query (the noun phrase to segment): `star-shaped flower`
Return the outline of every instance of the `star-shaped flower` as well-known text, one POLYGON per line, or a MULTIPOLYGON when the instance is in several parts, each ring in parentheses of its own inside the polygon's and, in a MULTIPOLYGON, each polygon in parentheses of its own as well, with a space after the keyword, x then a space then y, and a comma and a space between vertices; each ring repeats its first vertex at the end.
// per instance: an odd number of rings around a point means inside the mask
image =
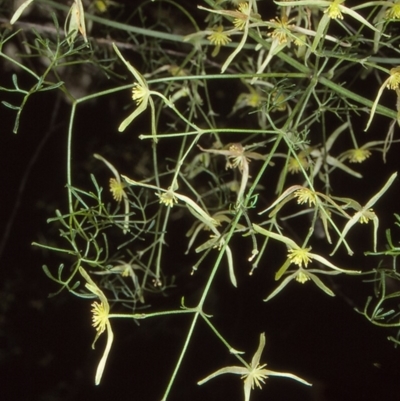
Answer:
MULTIPOLYGON (((371 208, 381 197, 389 188, 393 183, 397 176, 397 172, 394 172, 382 188, 363 206, 354 200, 348 199, 348 207, 356 210, 356 213, 349 219, 340 235, 338 242, 331 255, 335 253, 340 245, 344 240, 347 234, 354 224, 358 222, 362 223, 366 223, 372 219, 374 226, 373 242, 374 252, 376 252, 377 240, 377 232, 379 224, 379 220, 377 215, 373 211, 371 208)), ((349 255, 353 255, 353 251, 349 247, 348 250, 349 255)))
POLYGON ((127 194, 125 190, 125 183, 121 181, 120 175, 115 167, 109 162, 105 158, 98 154, 94 154, 94 157, 99 160, 103 161, 112 172, 115 178, 111 178, 109 182, 110 184, 110 190, 114 199, 118 202, 124 201, 124 207, 125 211, 124 216, 124 224, 123 233, 126 234, 129 230, 129 215, 130 207, 128 198, 127 194))
MULTIPOLYGON (((244 400, 249 401, 251 390, 253 390, 255 385, 261 389, 261 383, 265 384, 265 380, 270 376, 278 376, 290 378, 298 381, 306 385, 312 386, 311 384, 297 376, 293 374, 289 373, 272 371, 272 370, 265 369, 266 364, 260 365, 260 361, 261 355, 265 346, 265 334, 261 332, 259 345, 257 350, 253 357, 250 365, 244 362, 244 366, 231 366, 220 369, 198 382, 198 385, 202 385, 209 380, 219 375, 227 373, 239 374, 244 381, 244 400)), ((236 356, 241 359, 237 354, 236 356)))
POLYGON ((154 136, 154 140, 156 141, 155 122, 155 116, 154 103, 150 95, 155 93, 150 90, 144 77, 128 62, 124 58, 115 44, 113 44, 114 51, 116 52, 118 56, 132 74, 137 82, 133 83, 132 94, 132 98, 136 103, 137 107, 120 125, 118 129, 119 132, 123 132, 131 122, 147 108, 150 103, 151 109, 151 119, 152 135, 154 136))

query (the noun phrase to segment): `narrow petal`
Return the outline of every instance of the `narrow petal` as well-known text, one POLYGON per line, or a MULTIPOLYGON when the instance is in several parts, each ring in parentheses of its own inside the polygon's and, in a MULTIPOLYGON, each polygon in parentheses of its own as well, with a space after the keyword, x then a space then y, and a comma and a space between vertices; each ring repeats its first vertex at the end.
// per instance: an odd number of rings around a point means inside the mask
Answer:
POLYGON ((107 343, 102 357, 99 363, 96 373, 95 380, 95 385, 99 385, 101 380, 106 363, 113 342, 114 336, 111 327, 110 323, 108 323, 107 326, 107 343))
POLYGON ((230 373, 235 374, 244 375, 249 373, 249 370, 245 367, 233 366, 229 366, 231 367, 225 367, 218 370, 201 380, 196 384, 201 385, 213 378, 222 374, 230 373))
POLYGON ((118 129, 119 132, 123 132, 130 123, 147 108, 148 102, 148 97, 146 97, 134 111, 121 123, 118 129))
POLYGON ((297 272, 294 273, 284 279, 276 289, 265 299, 262 301, 266 302, 268 301, 277 295, 290 281, 294 279, 297 273, 297 272))
POLYGON ((280 372, 276 372, 265 369, 266 373, 264 373, 268 376, 277 376, 290 378, 294 380, 298 381, 306 385, 311 386, 312 386, 312 384, 301 378, 293 374, 289 373, 280 372))
POLYGON ((260 339, 258 348, 252 359, 251 366, 252 369, 255 369, 259 364, 259 360, 260 362, 261 355, 265 346, 265 333, 261 333, 260 335, 260 339))
POLYGON ((289 246, 290 248, 295 249, 299 249, 299 247, 294 241, 289 238, 279 234, 274 233, 265 229, 260 226, 253 224, 253 229, 257 232, 264 235, 272 238, 282 242, 289 246))

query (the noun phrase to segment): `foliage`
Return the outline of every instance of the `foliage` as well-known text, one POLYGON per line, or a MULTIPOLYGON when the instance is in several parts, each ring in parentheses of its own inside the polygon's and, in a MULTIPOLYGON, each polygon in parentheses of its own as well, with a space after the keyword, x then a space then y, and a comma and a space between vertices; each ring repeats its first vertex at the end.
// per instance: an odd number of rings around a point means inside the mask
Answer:
MULTIPOLYGON (((179 1, 139 2, 128 18, 119 2, 74 0, 69 6, 48 0, 24 1, 0 36, 0 57, 14 69, 9 87, 1 87, 3 106, 15 112, 14 134, 18 132, 25 105, 41 91, 62 91, 71 108, 67 140, 67 166, 67 186, 68 210, 48 220, 59 228, 58 245, 34 244, 60 254, 64 260, 55 274, 53 267, 44 266, 44 272, 64 289, 81 298, 99 298, 92 305, 96 338, 107 329, 108 341, 94 381, 100 383, 114 336, 110 323, 117 318, 137 320, 177 314, 189 315, 191 321, 180 356, 162 397, 167 398, 201 319, 245 367, 232 366, 216 372, 200 383, 223 372, 243 374, 246 401, 254 384, 260 387, 266 377, 280 373, 258 366, 265 339, 261 333, 260 345, 250 365, 245 362, 203 308, 213 290, 216 274, 226 275, 228 285, 240 287, 243 268, 255 278, 261 269, 273 270, 279 285, 265 300, 290 293, 290 280, 304 285, 311 280, 328 296, 336 295, 323 281, 325 277, 375 275, 375 301, 370 297, 362 313, 374 324, 397 328, 399 312, 393 305, 400 292, 386 292, 386 280, 400 280, 395 259, 400 252, 387 230, 388 250, 378 252, 378 213, 371 209, 396 185, 397 171, 380 179, 374 195, 364 204, 355 192, 338 185, 343 180, 362 181, 367 189, 371 181, 362 175, 361 163, 385 161, 391 147, 399 141, 393 137, 400 118, 400 67, 388 69, 386 65, 400 64, 396 28, 400 15, 398 2, 372 1, 351 7, 342 1, 275 1, 273 12, 266 1, 205 1, 200 5, 179 1), (118 154, 110 152, 113 158, 87 154, 93 172, 104 167, 113 174, 104 192, 101 175, 91 174, 91 187, 80 188, 74 163, 73 139, 80 133, 76 115, 86 104, 103 98, 119 98, 131 90, 131 99, 119 115, 109 115, 115 124, 115 143, 124 135, 130 135, 133 144, 151 154, 151 162, 124 175, 116 168, 118 154), (174 286, 174 275, 166 267, 171 257, 168 244, 180 244, 180 252, 191 257, 184 273, 191 276, 210 265, 198 304, 189 308, 184 301, 171 310, 153 311, 148 298, 168 295, 174 286), (366 271, 360 266, 348 268, 354 249, 349 231, 355 225, 367 230, 370 220, 374 226, 373 237, 363 250, 374 249, 367 254, 393 257, 393 266, 366 271), (100 73, 107 84, 100 90, 76 95, 68 78, 68 71, 90 67, 100 73), (227 103, 226 86, 240 88, 228 112, 217 103, 220 96, 227 103), (31 7, 53 25, 39 26, 29 23, 31 7), (265 261, 273 248, 282 253, 283 264, 265 261), (239 266, 238 244, 247 252, 248 267, 239 266), (177 32, 165 12, 183 22, 184 32, 177 32), (384 121, 385 135, 370 130, 377 118, 384 121), (386 95, 396 105, 395 109, 379 104, 386 95), (336 251, 347 251, 340 262, 334 260, 336 251), (177 219, 187 232, 173 229, 177 219), (374 93, 361 90, 367 80, 374 93), (18 43, 18 54, 9 51, 18 43)), ((291 373, 280 374, 307 383, 291 373)), ((400 344, 400 330, 392 340, 400 344)), ((260 333, 248 333, 252 339, 260 333)))

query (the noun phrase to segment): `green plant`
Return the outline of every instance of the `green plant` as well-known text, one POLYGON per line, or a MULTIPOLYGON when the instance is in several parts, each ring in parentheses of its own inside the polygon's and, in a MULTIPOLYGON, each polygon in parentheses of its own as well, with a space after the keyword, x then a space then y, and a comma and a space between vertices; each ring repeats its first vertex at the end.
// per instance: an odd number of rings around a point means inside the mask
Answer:
MULTIPOLYGON (((353 226, 374 221, 373 240, 365 246, 378 256, 378 215, 371 209, 395 183, 397 172, 379 179, 380 190, 363 206, 356 193, 342 189, 337 183, 344 177, 369 183, 368 178, 349 165, 370 161, 379 151, 385 160, 391 146, 399 141, 393 138, 400 112, 379 104, 385 89, 390 89, 399 103, 399 67, 389 70, 383 65, 399 63, 398 49, 392 44, 399 38, 394 27, 400 17, 398 2, 373 1, 352 7, 340 1, 276 1, 275 19, 263 16, 262 1, 233 2, 205 0, 206 7, 168 0, 158 2, 155 21, 149 25, 145 16, 153 2, 142 1, 127 21, 115 21, 107 14, 115 4, 107 1, 90 2, 89 8, 77 0, 70 7, 47 0, 37 0, 32 5, 44 8, 53 24, 51 35, 21 22, 21 30, 15 32, 5 29, 1 38, 0 57, 29 75, 35 82, 26 88, 19 86, 17 73, 13 73, 11 86, 0 88, 6 94, 19 94, 23 100, 18 104, 4 99, 3 105, 17 112, 13 132, 17 132, 25 103, 39 91, 61 90, 71 104, 67 144, 67 210, 48 220, 59 228, 59 245, 34 244, 66 257, 57 272, 44 265, 44 272, 64 289, 79 297, 97 300, 92 303, 93 321, 97 338, 107 330, 108 340, 95 377, 96 384, 100 384, 114 337, 111 320, 121 318, 137 321, 168 315, 189 315, 190 326, 162 399, 167 399, 200 321, 204 321, 222 343, 245 366, 224 368, 205 379, 229 372, 243 375, 246 401, 250 399, 250 389, 277 373, 258 365, 265 342, 264 333, 260 337, 260 345, 251 363, 247 364, 213 322, 204 304, 214 289, 214 279, 221 269, 228 278, 227 285, 240 286, 234 240, 249 248, 247 272, 255 277, 270 248, 281 250, 283 265, 271 263, 277 281, 284 279, 264 301, 291 291, 286 285, 293 280, 302 284, 311 280, 329 296, 335 293, 320 277, 343 275, 363 277, 362 267, 344 268, 331 258, 341 249, 353 254, 350 231, 353 226), (91 173, 91 187, 82 188, 76 184, 72 143, 79 130, 75 115, 86 103, 105 97, 111 98, 130 91, 132 100, 115 120, 115 142, 121 140, 116 131, 132 136, 132 142, 152 154, 145 173, 132 169, 123 175, 116 167, 119 155, 111 151, 112 159, 96 152, 92 166, 106 166, 113 174, 109 182, 110 195, 104 191, 101 177, 91 173), (192 256, 194 263, 184 267, 188 276, 211 265, 197 305, 187 306, 184 299, 171 310, 153 311, 148 299, 150 294, 165 295, 174 285, 174 277, 165 273, 165 261, 171 258, 167 244, 181 242, 181 251, 192 256), (76 97, 60 72, 90 63, 112 82, 106 89, 76 97), (224 81, 241 89, 231 111, 222 116, 215 111, 219 87, 224 81), (3 49, 26 33, 30 59, 47 62, 31 68, 24 58, 10 57, 3 49), (185 35, 174 33, 163 17, 163 4, 187 22, 185 35), (364 132, 379 115, 388 128, 386 137, 364 132), (355 85, 367 79, 375 86, 376 100, 372 101, 355 85), (171 224, 178 218, 192 228, 178 238, 171 224), (111 39, 100 41, 85 26, 100 27, 111 39), (318 237, 332 248, 328 257, 318 241, 318 237), (129 61, 132 48, 142 57, 140 61, 129 61), (67 18, 64 34, 57 21, 67 18), (300 227, 294 239, 289 227, 300 227), (319 264, 316 268, 308 268, 309 263, 319 264)), ((374 324, 398 312, 383 312, 382 303, 399 295, 385 293, 386 276, 397 278, 397 266, 390 270, 376 269, 379 302, 370 316, 368 302, 364 313, 374 324)), ((18 27, 20 15, 18 10, 11 22, 18 27)), ((398 256, 388 235, 391 255, 398 256)), ((309 382, 286 373, 281 375, 309 382)))

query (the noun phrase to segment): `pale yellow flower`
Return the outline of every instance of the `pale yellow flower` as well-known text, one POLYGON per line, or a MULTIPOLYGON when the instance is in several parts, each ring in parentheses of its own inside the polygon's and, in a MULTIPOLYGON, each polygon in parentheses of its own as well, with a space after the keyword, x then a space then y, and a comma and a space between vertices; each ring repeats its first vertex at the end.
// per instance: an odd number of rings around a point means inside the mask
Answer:
POLYGON ((303 270, 300 270, 296 276, 295 280, 300 283, 303 284, 311 279, 309 275, 303 270))
POLYGON ((307 154, 309 154, 311 150, 306 150, 304 151, 300 151, 297 155, 297 157, 290 157, 288 162, 287 169, 291 174, 299 173, 302 169, 307 170, 309 167, 309 163, 307 159, 307 154))
POLYGON ((292 21, 288 21, 286 16, 281 19, 280 19, 276 17, 275 20, 269 20, 274 24, 274 28, 269 28, 274 30, 267 35, 273 39, 276 39, 279 44, 287 43, 290 39, 288 36, 289 29, 290 25, 288 24, 292 21))
POLYGON ((288 258, 290 262, 300 267, 307 267, 308 263, 311 261, 311 257, 309 252, 311 249, 311 247, 307 248, 303 248, 289 249, 288 252, 288 258))
POLYGON ((389 89, 395 90, 399 88, 400 82, 400 67, 395 67, 390 70, 390 77, 388 78, 386 87, 389 89))
POLYGON ((344 2, 344 0, 334 0, 331 4, 324 12, 325 13, 327 13, 331 19, 343 19, 343 17, 342 13, 340 9, 340 4, 344 2))
POLYGON ((359 219, 359 222, 362 224, 366 224, 371 220, 372 220, 376 219, 376 215, 372 208, 365 210, 362 214, 359 219))
POLYGON ((290 378, 310 386, 311 384, 297 376, 290 373, 278 372, 265 369, 266 364, 260 365, 260 361, 261 355, 265 346, 265 335, 263 332, 260 336, 260 340, 258 348, 251 361, 251 365, 246 363, 240 358, 244 364, 244 366, 231 366, 220 369, 198 382, 198 385, 202 385, 209 380, 219 375, 229 373, 240 375, 243 380, 244 378, 244 400, 249 401, 251 391, 256 386, 261 389, 261 384, 264 384, 266 379, 270 376, 277 376, 290 378))
POLYGON ((125 191, 125 184, 121 180, 120 175, 115 167, 107 160, 99 154, 94 154, 94 157, 99 160, 103 161, 106 165, 113 173, 115 178, 111 178, 109 182, 110 187, 110 191, 112 194, 114 199, 119 203, 123 198, 124 202, 124 227, 123 231, 125 235, 129 230, 129 215, 130 207, 128 197, 125 191))
POLYGON ((396 1, 386 10, 386 18, 391 19, 399 19, 400 17, 400 3, 396 1))
POLYGON ((207 38, 215 47, 214 51, 212 53, 212 57, 214 57, 218 54, 221 47, 227 45, 231 40, 228 35, 222 30, 224 29, 222 25, 215 27, 213 33, 208 36, 207 38))
POLYGON ((361 163, 371 156, 371 152, 369 150, 361 148, 356 148, 358 149, 350 149, 347 153, 346 157, 347 157, 350 163, 361 163))
POLYGON ((308 202, 309 207, 316 204, 316 200, 317 198, 314 191, 304 187, 299 189, 294 192, 294 197, 297 198, 297 203, 299 204, 303 204, 308 202))
POLYGON ((222 25, 213 28, 213 33, 208 36, 207 38, 211 43, 212 44, 216 46, 222 46, 227 44, 231 42, 231 38, 224 31, 224 29, 222 25))
POLYGON ((110 184, 110 190, 112 194, 114 199, 119 202, 121 201, 126 194, 124 190, 125 184, 120 181, 114 178, 111 178, 109 182, 110 184))
POLYGON ((136 101, 136 105, 138 106, 139 105, 144 101, 146 101, 146 96, 148 96, 148 88, 145 88, 138 84, 139 83, 134 83, 132 90, 132 99, 136 101))
POLYGON ((97 333, 96 334, 95 339, 92 345, 93 350, 96 342, 100 335, 107 329, 107 340, 106 347, 97 369, 95 379, 95 383, 96 385, 100 384, 101 379, 112 344, 114 336, 109 319, 109 315, 110 309, 108 301, 105 295, 90 277, 88 273, 80 266, 79 271, 86 281, 85 287, 100 299, 100 303, 96 302, 92 303, 92 310, 93 316, 92 321, 97 333))
POLYGON ((167 206, 172 208, 178 201, 177 198, 174 193, 171 189, 168 189, 167 191, 160 194, 156 194, 159 198, 159 202, 167 206))
POLYGON ((96 328, 98 335, 101 335, 106 329, 108 321, 109 309, 109 308, 108 304, 107 304, 96 302, 92 303, 92 314, 93 312, 92 322, 93 322, 92 326, 96 328))
POLYGON ((250 8, 249 3, 245 2, 241 2, 243 3, 240 3, 237 12, 236 17, 233 21, 234 26, 239 30, 243 30, 245 27, 246 23, 249 19, 250 15, 250 8))

